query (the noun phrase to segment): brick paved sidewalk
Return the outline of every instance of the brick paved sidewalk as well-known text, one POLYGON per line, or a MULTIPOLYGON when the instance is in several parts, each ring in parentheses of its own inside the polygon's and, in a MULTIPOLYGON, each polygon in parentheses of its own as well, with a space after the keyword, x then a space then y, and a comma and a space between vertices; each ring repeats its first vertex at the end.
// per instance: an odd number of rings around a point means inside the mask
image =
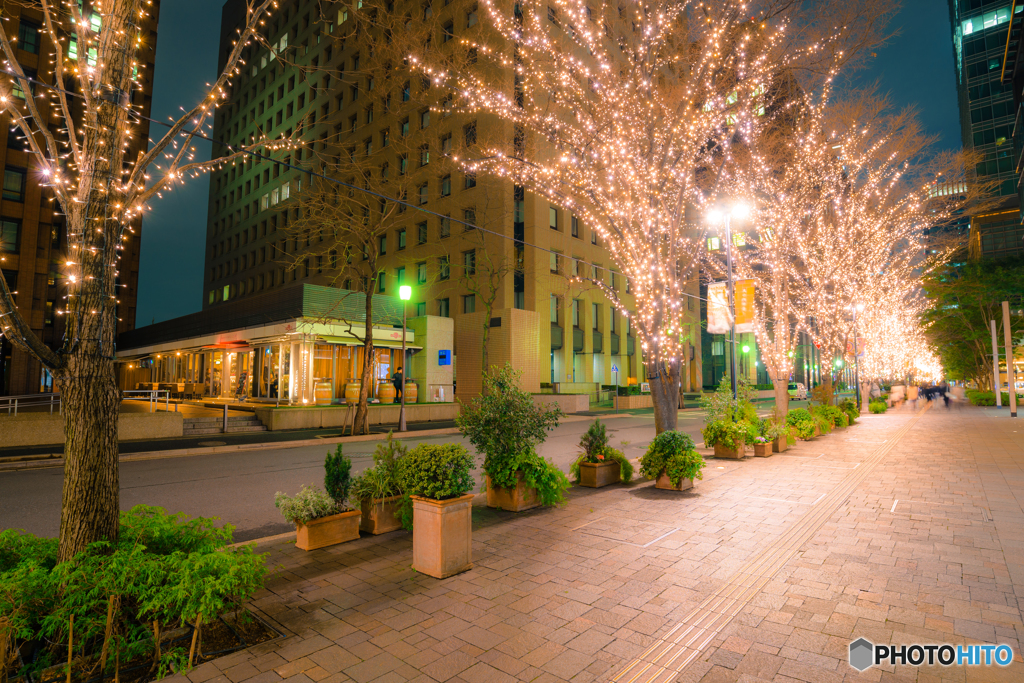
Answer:
POLYGON ((411 571, 411 535, 400 531, 305 554, 284 540, 265 544, 272 573, 253 605, 289 636, 197 667, 187 678, 193 683, 296 683, 350 681, 633 681, 987 681, 1024 680, 1019 644, 1024 641, 1020 599, 1024 597, 1024 424, 992 409, 945 410, 941 405, 919 415, 909 409, 863 418, 860 425, 793 447, 785 454, 739 462, 710 460, 704 480, 686 494, 655 490, 648 481, 596 490, 572 489, 566 507, 515 514, 474 507, 474 569, 442 582, 411 571), (848 643, 861 636, 875 643, 1009 643, 1018 654, 1010 668, 875 667, 860 675, 846 663, 848 643))

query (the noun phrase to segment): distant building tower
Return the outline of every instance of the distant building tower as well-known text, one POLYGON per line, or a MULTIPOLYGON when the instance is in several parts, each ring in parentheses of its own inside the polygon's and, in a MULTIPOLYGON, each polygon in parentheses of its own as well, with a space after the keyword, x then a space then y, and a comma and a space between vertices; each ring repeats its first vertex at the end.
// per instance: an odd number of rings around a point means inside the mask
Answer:
POLYGON ((998 181, 998 194, 1003 200, 997 209, 970 217, 970 240, 972 256, 997 257, 1024 252, 1024 227, 1021 223, 1020 203, 1013 136, 1017 108, 1011 84, 1003 78, 1008 29, 1020 21, 1022 7, 1003 0, 948 0, 953 37, 954 61, 963 146, 985 155, 974 170, 979 178, 998 181))

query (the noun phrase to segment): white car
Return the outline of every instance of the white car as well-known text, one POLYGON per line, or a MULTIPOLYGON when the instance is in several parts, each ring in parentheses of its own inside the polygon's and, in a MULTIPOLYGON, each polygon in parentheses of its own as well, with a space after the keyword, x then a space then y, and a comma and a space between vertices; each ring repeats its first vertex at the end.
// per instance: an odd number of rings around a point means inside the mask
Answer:
POLYGON ((797 400, 807 400, 807 391, 805 385, 802 383, 789 382, 788 387, 788 391, 790 398, 797 400))

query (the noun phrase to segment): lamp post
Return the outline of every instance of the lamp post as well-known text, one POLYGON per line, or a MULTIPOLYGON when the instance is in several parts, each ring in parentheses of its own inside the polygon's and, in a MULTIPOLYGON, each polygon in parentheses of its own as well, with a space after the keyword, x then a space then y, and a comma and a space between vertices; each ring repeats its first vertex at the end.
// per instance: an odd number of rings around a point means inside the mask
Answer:
POLYGON ((402 302, 403 318, 402 359, 402 369, 401 404, 398 430, 401 432, 407 431, 406 417, 405 413, 406 393, 405 389, 406 379, 405 369, 406 355, 407 320, 406 316, 407 310, 407 306, 406 302, 411 299, 411 286, 405 285, 401 285, 399 289, 399 295, 402 302))
POLYGON ((735 320, 736 316, 733 274, 731 220, 732 216, 738 219, 746 217, 748 210, 744 204, 735 204, 728 210, 712 209, 708 214, 708 220, 713 223, 724 223, 726 235, 727 278, 728 305, 731 318, 730 323, 730 374, 732 395, 735 401, 737 397, 736 354, 736 339, 735 320))

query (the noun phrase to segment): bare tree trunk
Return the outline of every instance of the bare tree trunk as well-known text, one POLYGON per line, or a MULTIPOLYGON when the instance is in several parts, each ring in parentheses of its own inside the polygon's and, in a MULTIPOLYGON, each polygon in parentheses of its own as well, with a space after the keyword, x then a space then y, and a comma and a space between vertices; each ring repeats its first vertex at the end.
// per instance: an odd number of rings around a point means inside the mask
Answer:
POLYGON ((353 423, 353 434, 369 434, 368 411, 368 401, 370 389, 372 382, 372 366, 374 350, 373 341, 372 279, 367 279, 370 284, 365 293, 365 324, 360 392, 353 423))
POLYGON ((673 363, 668 368, 658 365, 649 366, 649 370, 653 369, 657 373, 657 377, 651 378, 651 371, 648 375, 651 387, 656 434, 676 429, 678 421, 678 415, 680 378, 680 367, 678 363, 673 363))

